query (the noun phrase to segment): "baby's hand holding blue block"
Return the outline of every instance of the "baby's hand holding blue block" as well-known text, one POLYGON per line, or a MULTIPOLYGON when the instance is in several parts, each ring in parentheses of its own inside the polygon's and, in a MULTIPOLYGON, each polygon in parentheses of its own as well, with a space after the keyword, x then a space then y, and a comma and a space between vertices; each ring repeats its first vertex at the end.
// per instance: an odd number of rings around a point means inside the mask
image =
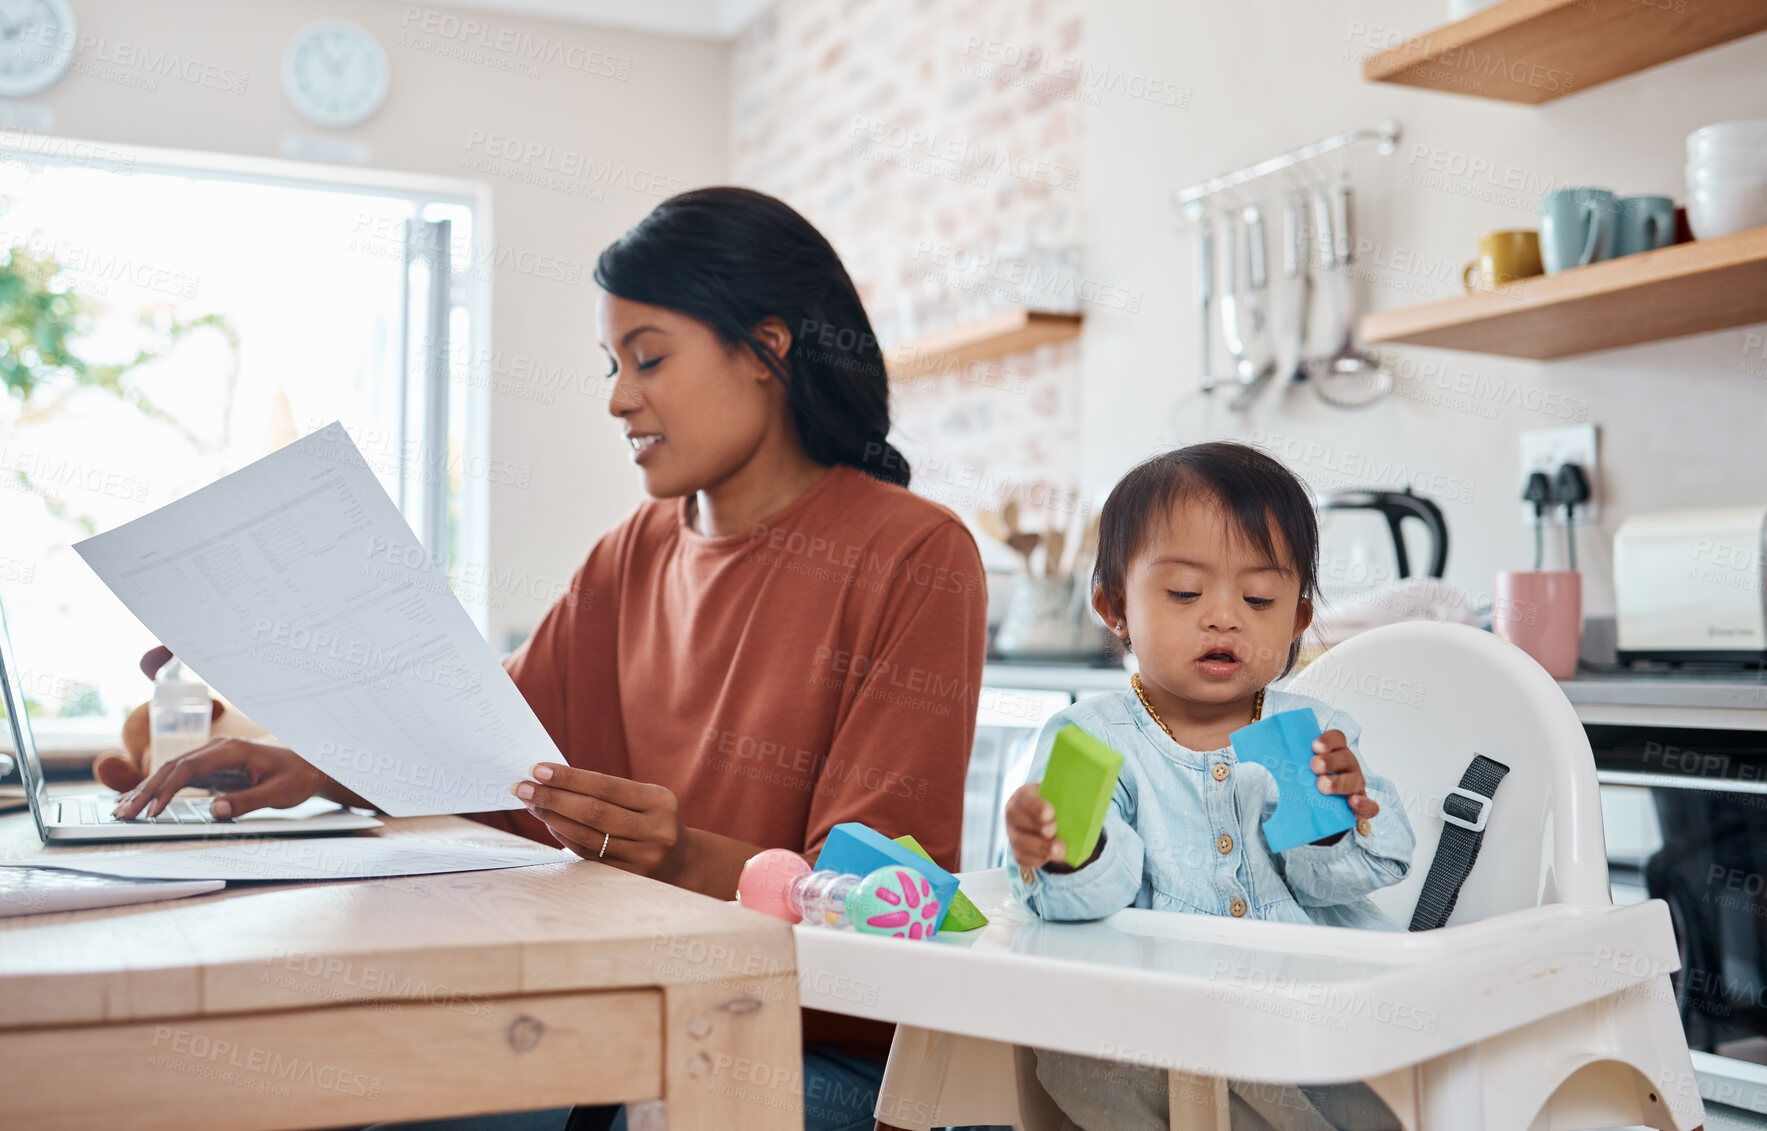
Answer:
POLYGON ((1322 734, 1311 708, 1281 712, 1233 732, 1229 738, 1238 761, 1263 764, 1278 784, 1277 810, 1262 826, 1270 851, 1274 854, 1355 828, 1357 820, 1346 796, 1319 793, 1318 776, 1311 770, 1312 742, 1322 734))

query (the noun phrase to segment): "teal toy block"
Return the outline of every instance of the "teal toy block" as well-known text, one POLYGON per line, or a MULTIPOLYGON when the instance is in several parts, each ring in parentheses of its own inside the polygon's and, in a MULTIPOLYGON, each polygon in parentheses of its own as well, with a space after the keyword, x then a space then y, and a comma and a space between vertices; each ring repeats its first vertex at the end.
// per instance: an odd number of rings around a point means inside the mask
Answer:
POLYGON ((1263 764, 1278 784, 1278 803, 1275 812, 1262 826, 1271 853, 1277 853, 1355 828, 1356 819, 1346 796, 1319 793, 1316 774, 1310 768, 1313 741, 1322 734, 1313 711, 1307 708, 1281 712, 1233 732, 1229 738, 1238 761, 1263 764))
POLYGON ((958 891, 958 878, 930 860, 916 854, 906 847, 891 840, 861 822, 845 822, 831 828, 814 869, 864 877, 884 866, 902 866, 926 877, 939 904, 939 912, 934 931, 941 928, 958 891))
POLYGON ((1075 724, 1068 724, 1057 732, 1039 789, 1039 794, 1056 808, 1057 836, 1067 848, 1064 862, 1074 867, 1084 864, 1095 850, 1123 764, 1122 755, 1075 724))

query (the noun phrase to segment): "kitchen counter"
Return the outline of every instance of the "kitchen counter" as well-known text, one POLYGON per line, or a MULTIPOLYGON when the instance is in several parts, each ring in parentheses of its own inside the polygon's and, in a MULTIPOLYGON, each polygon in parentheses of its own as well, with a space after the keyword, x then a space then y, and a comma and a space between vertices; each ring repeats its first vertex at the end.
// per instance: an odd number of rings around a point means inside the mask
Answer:
POLYGON ((1767 731, 1767 672, 1659 671, 1585 671, 1559 684, 1585 724, 1608 725, 1650 725, 1682 728, 1767 731))
MULTIPOLYGON (((1574 679, 1558 682, 1586 725, 1643 725, 1703 729, 1767 731, 1767 672, 1751 671, 1583 671, 1574 679)), ((1126 688, 1130 667, 1105 668, 1077 664, 990 662, 984 668, 985 687, 1068 692, 1077 696, 1126 688)))
POLYGON ((983 681, 984 687, 1029 690, 1064 691, 1081 694, 1127 689, 1131 667, 1096 667, 1082 664, 1021 662, 990 660, 985 664, 983 681))

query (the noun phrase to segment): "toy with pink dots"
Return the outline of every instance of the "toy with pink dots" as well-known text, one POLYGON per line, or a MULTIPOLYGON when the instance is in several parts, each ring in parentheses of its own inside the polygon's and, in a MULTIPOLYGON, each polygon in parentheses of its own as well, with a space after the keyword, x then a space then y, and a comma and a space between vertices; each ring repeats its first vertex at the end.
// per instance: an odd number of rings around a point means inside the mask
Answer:
POLYGON ((880 867, 865 876, 814 870, 802 856, 785 849, 768 849, 751 858, 745 865, 738 884, 738 899, 742 905, 793 923, 803 922, 910 940, 930 939, 937 932, 942 905, 928 879, 915 869, 897 863, 880 867))

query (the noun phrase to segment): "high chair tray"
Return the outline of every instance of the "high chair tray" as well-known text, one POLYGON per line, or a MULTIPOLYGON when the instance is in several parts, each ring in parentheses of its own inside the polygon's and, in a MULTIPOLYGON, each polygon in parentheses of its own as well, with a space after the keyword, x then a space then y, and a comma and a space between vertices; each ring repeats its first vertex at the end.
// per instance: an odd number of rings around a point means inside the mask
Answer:
POLYGON ((991 919, 987 928, 919 944, 809 926, 794 928, 803 1006, 956 1034, 1155 1065, 1184 1066, 1212 1075, 1303 1084, 1363 1079, 1396 1070, 1610 995, 1671 995, 1667 974, 1680 968, 1668 912, 1661 900, 1629 906, 1551 904, 1431 932, 1379 932, 1131 909, 1092 923, 1045 923, 1012 906, 1004 870, 962 874, 962 888, 991 919))

